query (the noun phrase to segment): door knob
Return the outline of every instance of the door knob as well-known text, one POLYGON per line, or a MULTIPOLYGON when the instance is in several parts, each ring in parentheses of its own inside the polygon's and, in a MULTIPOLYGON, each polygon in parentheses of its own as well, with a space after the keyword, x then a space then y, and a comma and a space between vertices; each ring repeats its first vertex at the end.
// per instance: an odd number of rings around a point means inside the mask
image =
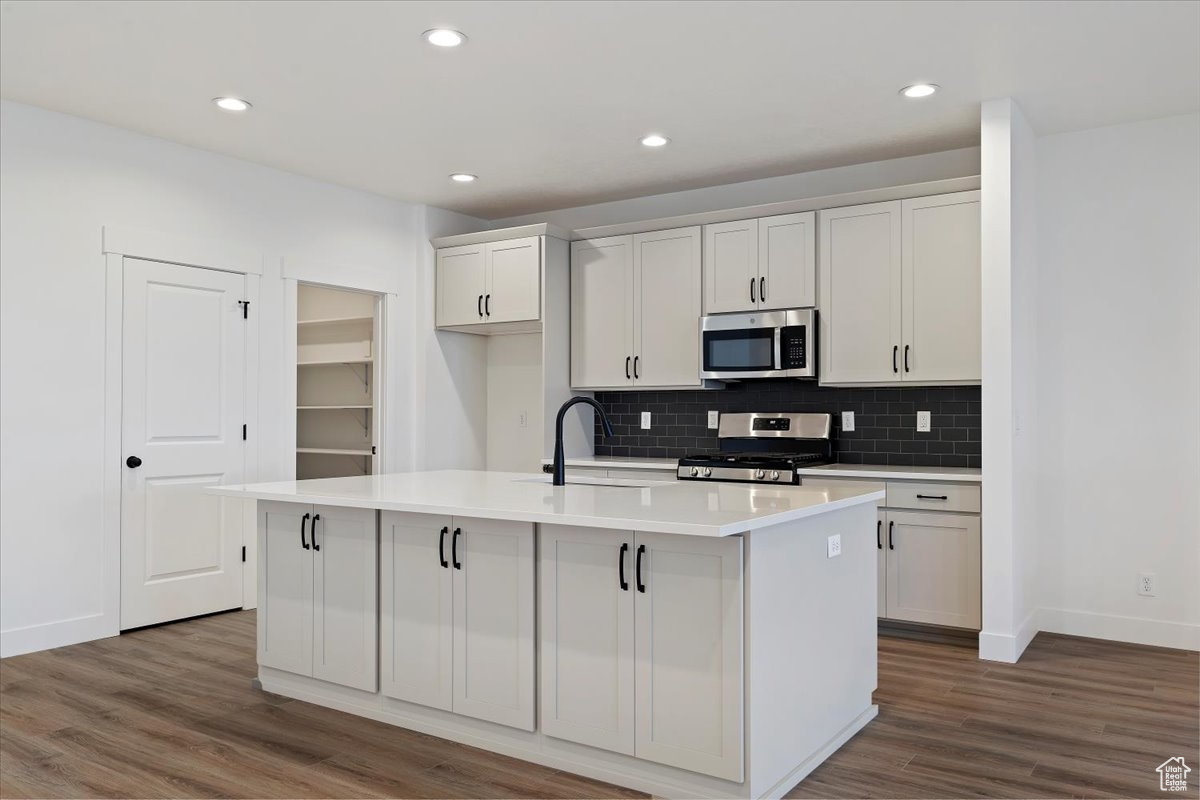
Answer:
POLYGON ((139 457, 130 455, 126 460, 127 467, 132 468, 136 468, 141 466, 142 461, 139 457))

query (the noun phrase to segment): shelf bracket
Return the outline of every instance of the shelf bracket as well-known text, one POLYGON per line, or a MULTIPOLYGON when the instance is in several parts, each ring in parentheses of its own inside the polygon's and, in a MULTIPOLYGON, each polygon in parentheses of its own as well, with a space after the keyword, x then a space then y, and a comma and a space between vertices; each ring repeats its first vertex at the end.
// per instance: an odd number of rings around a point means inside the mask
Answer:
POLYGON ((370 408, 366 408, 362 409, 346 409, 352 412, 358 410, 362 411, 362 425, 364 432, 364 436, 369 435, 370 429, 370 408))
MULTIPOLYGON (((369 389, 369 372, 370 364, 363 364, 363 375, 361 379, 364 385, 364 389, 369 389)), ((353 364, 345 364, 345 366, 351 370, 357 377, 358 373, 353 364)))

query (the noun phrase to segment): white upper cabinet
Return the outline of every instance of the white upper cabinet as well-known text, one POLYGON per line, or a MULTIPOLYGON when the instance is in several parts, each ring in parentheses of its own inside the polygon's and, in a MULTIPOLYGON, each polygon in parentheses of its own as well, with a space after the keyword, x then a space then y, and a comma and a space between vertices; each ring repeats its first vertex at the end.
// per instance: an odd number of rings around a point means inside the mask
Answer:
POLYGON ((700 386, 698 323, 701 310, 701 234, 699 226, 674 230, 573 242, 571 263, 571 307, 572 387, 581 389, 675 387, 700 386))
POLYGON ((820 229, 819 272, 820 298, 819 330, 821 382, 826 384, 943 383, 975 383, 981 379, 980 354, 981 316, 979 191, 967 192, 820 211, 818 219, 820 229))
POLYGON ((979 191, 972 191, 903 201, 903 338, 905 351, 902 356, 905 381, 981 381, 981 256, 979 191))
POLYGON ((795 214, 706 225, 704 229, 704 309, 706 314, 816 306, 816 221, 814 211, 795 214))
POLYGON ((533 236, 523 238, 442 248, 437 250, 436 269, 437 276, 436 325, 440 328, 460 329, 501 323, 534 322, 540 319, 543 237, 533 236))

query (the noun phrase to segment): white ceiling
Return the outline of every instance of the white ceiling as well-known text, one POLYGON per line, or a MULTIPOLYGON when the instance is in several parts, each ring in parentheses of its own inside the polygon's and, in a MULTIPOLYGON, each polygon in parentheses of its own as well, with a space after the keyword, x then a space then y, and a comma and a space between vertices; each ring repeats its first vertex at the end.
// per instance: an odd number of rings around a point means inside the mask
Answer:
POLYGON ((1174 2, 514 2, 4 2, 0 3, 0 92, 4 97, 97 120, 344 185, 491 218, 976 145, 979 102, 992 97, 1015 96, 1040 135, 1200 110, 1200 2, 1174 2), (455 27, 471 37, 464 47, 448 50, 427 46, 420 32, 438 26, 455 27), (220 112, 208 101, 225 93, 246 97, 256 108, 243 117, 220 112), (923 102, 902 99, 896 90, 915 81, 938 82, 944 90, 923 102), (637 142, 648 131, 661 131, 673 139, 668 147, 651 151, 637 142), (446 176, 459 170, 480 175, 475 185, 453 184, 446 176))

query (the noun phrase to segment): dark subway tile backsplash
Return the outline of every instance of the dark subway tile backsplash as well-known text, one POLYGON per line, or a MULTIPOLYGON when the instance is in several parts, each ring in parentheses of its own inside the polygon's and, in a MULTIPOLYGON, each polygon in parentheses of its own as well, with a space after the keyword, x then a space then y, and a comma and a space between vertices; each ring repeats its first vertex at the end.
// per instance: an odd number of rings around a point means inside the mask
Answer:
POLYGON ((731 383, 724 390, 595 392, 596 400, 605 408, 616 435, 605 439, 597 417, 595 436, 595 455, 624 457, 671 458, 717 450, 716 430, 707 429, 707 412, 833 412, 836 461, 844 463, 963 467, 981 467, 981 396, 979 387, 840 388, 819 386, 814 382, 783 379, 731 383), (919 434, 916 430, 916 411, 931 412, 931 432, 919 434), (842 432, 840 414, 844 411, 855 412, 855 432, 842 432), (652 429, 640 429, 640 414, 646 410, 652 413, 652 429))

